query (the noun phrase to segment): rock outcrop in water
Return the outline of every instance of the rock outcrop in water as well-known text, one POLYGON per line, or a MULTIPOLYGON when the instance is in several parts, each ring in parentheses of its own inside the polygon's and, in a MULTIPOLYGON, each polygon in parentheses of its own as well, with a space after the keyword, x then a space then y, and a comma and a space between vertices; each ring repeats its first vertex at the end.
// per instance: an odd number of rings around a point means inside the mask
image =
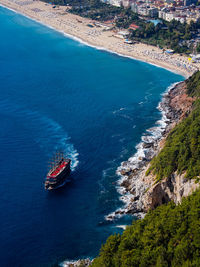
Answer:
POLYGON ((158 122, 159 126, 147 130, 147 134, 142 137, 142 142, 137 145, 137 153, 127 161, 122 163, 117 172, 120 174, 121 178, 119 182, 119 192, 122 194, 121 199, 126 203, 124 209, 120 209, 107 216, 106 219, 111 220, 120 215, 129 213, 141 216, 149 209, 153 209, 159 205, 172 200, 176 203, 180 202, 183 196, 187 196, 193 192, 199 185, 193 180, 188 180, 184 178, 184 174, 178 176, 176 172, 168 178, 164 179, 159 182, 155 183, 155 177, 151 174, 147 176, 145 172, 149 169, 151 159, 160 152, 164 145, 166 138, 171 130, 184 118, 189 114, 192 108, 192 105, 195 99, 187 95, 186 90, 186 82, 180 82, 170 89, 163 97, 162 101, 159 105, 159 109, 162 113, 162 120, 158 122))
POLYGON ((92 261, 92 259, 91 261, 88 257, 87 259, 85 259, 74 261, 65 261, 60 265, 63 267, 87 267, 91 265, 92 261))

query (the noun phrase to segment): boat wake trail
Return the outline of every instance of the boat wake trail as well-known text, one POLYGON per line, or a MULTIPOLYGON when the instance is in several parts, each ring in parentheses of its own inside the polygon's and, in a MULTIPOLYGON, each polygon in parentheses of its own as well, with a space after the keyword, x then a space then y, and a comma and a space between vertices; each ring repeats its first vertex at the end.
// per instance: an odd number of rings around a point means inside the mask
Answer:
POLYGON ((11 103, 5 100, 0 101, 0 113, 3 115, 11 116, 15 118, 19 122, 23 129, 29 133, 35 143, 37 143, 40 148, 47 154, 48 158, 52 157, 52 153, 58 150, 64 152, 64 154, 72 160, 72 171, 76 168, 79 162, 78 159, 78 155, 79 155, 77 151, 74 147, 72 143, 70 143, 70 138, 60 124, 44 115, 43 115, 37 111, 30 110, 25 107, 11 103))

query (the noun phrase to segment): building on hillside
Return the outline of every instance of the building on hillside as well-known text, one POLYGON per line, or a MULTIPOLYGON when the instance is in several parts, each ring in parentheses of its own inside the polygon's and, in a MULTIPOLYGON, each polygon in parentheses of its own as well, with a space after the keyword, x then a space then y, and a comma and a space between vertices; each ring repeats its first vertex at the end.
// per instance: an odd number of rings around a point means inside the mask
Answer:
POLYGON ((139 26, 133 23, 130 25, 129 24, 129 29, 133 30, 137 30, 139 27, 139 26))
POLYGON ((109 0, 109 3, 114 6, 120 7, 122 4, 122 0, 109 0))
POLYGON ((180 22, 183 23, 186 21, 186 17, 184 16, 175 16, 174 18, 175 20, 180 22))
POLYGON ((138 5, 137 3, 133 3, 131 6, 132 11, 140 15, 144 16, 148 16, 152 18, 157 18, 158 16, 158 8, 152 7, 148 5, 144 4, 138 5))
POLYGON ((171 11, 169 11, 169 10, 165 8, 163 9, 158 12, 158 16, 159 18, 164 20, 169 21, 173 20, 175 17, 175 13, 171 11))
POLYGON ((132 7, 131 6, 131 4, 135 1, 133 0, 122 0, 122 6, 126 8, 132 7))
POLYGON ((154 18, 158 17, 158 8, 150 7, 148 10, 148 16, 152 18, 154 18))
POLYGON ((135 2, 131 4, 131 9, 134 13, 138 13, 138 4, 135 2))
POLYGON ((173 20, 175 17, 175 13, 171 12, 167 13, 165 15, 165 20, 169 22, 173 20))

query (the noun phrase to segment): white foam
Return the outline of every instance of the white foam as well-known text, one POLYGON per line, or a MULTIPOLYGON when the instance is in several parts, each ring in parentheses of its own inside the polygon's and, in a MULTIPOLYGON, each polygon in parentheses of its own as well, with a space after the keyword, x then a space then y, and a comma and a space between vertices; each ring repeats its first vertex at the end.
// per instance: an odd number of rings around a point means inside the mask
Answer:
POLYGON ((146 133, 142 134, 141 141, 136 145, 136 149, 137 149, 136 153, 125 162, 122 162, 120 166, 118 167, 116 172, 120 177, 117 183, 117 190, 121 196, 120 195, 120 200, 124 202, 124 207, 116 210, 117 211, 111 213, 104 218, 107 220, 113 220, 116 218, 123 216, 126 212, 127 208, 133 199, 133 195, 127 191, 125 187, 121 186, 122 183, 128 179, 128 175, 120 175, 122 170, 128 171, 141 168, 141 164, 144 158, 148 157, 152 158, 155 154, 155 150, 151 147, 147 148, 144 148, 144 143, 148 144, 152 143, 155 145, 158 141, 162 139, 164 130, 165 131, 169 121, 171 121, 167 117, 168 107, 166 106, 166 102, 163 106, 163 102, 165 102, 164 96, 166 96, 171 89, 175 87, 179 83, 172 83, 166 90, 162 95, 163 96, 162 100, 158 105, 158 109, 161 113, 161 119, 156 121, 155 126, 152 127, 146 130, 146 133))
POLYGON ((117 225, 114 227, 121 228, 124 230, 125 230, 127 225, 117 225))
POLYGON ((127 108, 124 107, 122 107, 112 112, 114 114, 119 113, 121 111, 125 110, 127 108))
POLYGON ((173 69, 170 69, 166 67, 160 66, 154 63, 150 62, 149 62, 146 60, 135 58, 134 56, 130 56, 113 51, 104 47, 94 45, 87 42, 78 37, 72 35, 64 32, 64 31, 59 30, 54 27, 50 26, 50 25, 45 23, 41 21, 24 14, 24 13, 18 11, 14 9, 8 7, 2 4, 0 4, 1 7, 8 9, 23 16, 28 18, 29 19, 41 24, 53 30, 61 33, 65 36, 78 42, 81 44, 100 50, 108 52, 112 54, 115 54, 121 57, 123 57, 139 61, 144 62, 151 65, 155 66, 159 68, 165 69, 171 72, 185 76, 187 79, 187 75, 186 74, 173 69))
POLYGON ((1 113, 6 113, 10 114, 23 122, 28 121, 29 123, 26 123, 26 127, 28 127, 30 123, 30 129, 33 140, 38 144, 44 152, 48 154, 49 157, 52 157, 52 155, 56 150, 60 150, 64 152, 64 154, 72 160, 72 171, 76 168, 79 162, 78 159, 78 153, 71 142, 70 143, 70 138, 59 123, 48 117, 36 111, 31 110, 24 106, 19 105, 11 103, 6 100, 2 100, 4 101, 0 101, 0 107, 1 113))

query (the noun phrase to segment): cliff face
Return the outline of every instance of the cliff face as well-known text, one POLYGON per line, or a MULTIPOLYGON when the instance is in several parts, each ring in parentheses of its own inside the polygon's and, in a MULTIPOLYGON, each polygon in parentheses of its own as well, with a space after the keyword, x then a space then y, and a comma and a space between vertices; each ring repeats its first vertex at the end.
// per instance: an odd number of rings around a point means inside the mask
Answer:
POLYGON ((164 97, 160 105, 162 111, 164 110, 167 120, 167 125, 161 138, 156 142, 149 142, 146 140, 142 145, 145 149, 147 148, 152 153, 148 153, 140 162, 139 160, 138 168, 134 168, 131 159, 127 162, 123 162, 119 170, 120 174, 124 177, 122 183, 120 184, 124 189, 124 193, 128 194, 129 200, 124 213, 134 213, 145 212, 149 209, 153 209, 158 206, 171 200, 173 200, 176 204, 180 202, 182 198, 190 195, 193 191, 199 187, 199 183, 195 183, 195 180, 186 179, 184 174, 179 175, 175 172, 169 177, 157 182, 152 174, 146 175, 146 172, 149 168, 151 159, 160 152, 170 131, 190 113, 195 98, 189 97, 186 92, 186 82, 181 82, 169 91, 164 97))
POLYGON ((186 179, 184 174, 180 175, 176 173, 170 176, 172 177, 167 178, 156 184, 150 186, 149 190, 145 193, 142 199, 142 205, 144 210, 146 211, 149 209, 153 209, 162 204, 166 203, 171 200, 176 204, 180 203, 182 198, 182 197, 186 197, 196 190, 199 186, 199 183, 195 183, 195 180, 190 180, 186 179))
MULTIPOLYGON (((199 187, 199 183, 196 183, 195 180, 186 179, 185 174, 179 175, 176 172, 169 177, 164 179, 161 181, 155 184, 155 177, 151 175, 146 176, 144 171, 142 176, 142 181, 148 183, 148 187, 145 192, 141 200, 140 206, 145 212, 149 209, 153 209, 160 205, 168 202, 172 200, 177 204, 181 202, 182 197, 186 197, 199 187)), ((171 121, 173 121, 171 129, 178 123, 187 116, 190 112, 192 107, 192 103, 194 102, 195 98, 189 97, 186 93, 186 86, 185 81, 176 86, 176 88, 169 93, 169 99, 170 97, 169 105, 172 115, 171 121)), ((166 137, 160 141, 158 153, 164 145, 166 137)), ((146 169, 144 170, 148 170, 149 165, 148 165, 146 169)))

